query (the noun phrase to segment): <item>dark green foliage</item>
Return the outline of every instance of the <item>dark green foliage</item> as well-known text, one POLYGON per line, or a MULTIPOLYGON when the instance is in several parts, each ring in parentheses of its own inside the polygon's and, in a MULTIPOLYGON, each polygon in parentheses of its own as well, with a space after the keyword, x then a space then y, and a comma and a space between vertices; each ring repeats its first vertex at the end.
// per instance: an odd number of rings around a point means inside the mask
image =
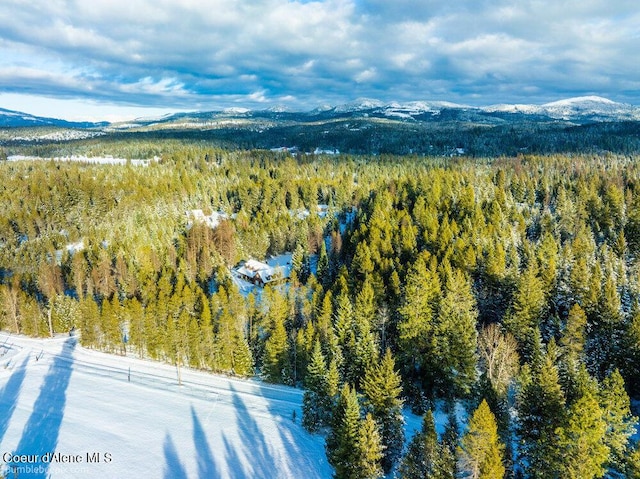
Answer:
POLYGON ((536 353, 536 345, 537 337, 540 333, 540 324, 545 311, 546 305, 543 287, 543 283, 537 275, 537 267, 529 266, 522 274, 517 284, 513 303, 505 319, 505 327, 518 341, 520 355, 524 361, 531 361, 536 353))
POLYGON ((328 372, 324 356, 321 350, 319 341, 315 341, 314 347, 305 378, 305 392, 303 398, 303 406, 302 410, 303 414, 302 423, 305 428, 311 432, 314 432, 321 428, 329 425, 333 408, 333 398, 328 376, 328 372))
POLYGON ((354 479, 359 477, 360 469, 359 459, 357 454, 360 435, 360 408, 355 389, 347 384, 341 390, 333 415, 331 429, 326 441, 327 458, 335 470, 335 478, 340 479, 354 479))
POLYGON ((476 354, 477 344, 477 333, 476 326, 477 312, 475 308, 475 301, 469 284, 460 271, 452 271, 446 278, 434 336, 437 377, 435 383, 442 396, 462 397, 468 394, 475 383, 477 358, 476 354))
POLYGON ((520 454, 527 461, 525 470, 530 478, 540 478, 561 477, 564 461, 561 450, 557 446, 559 441, 558 428, 564 425, 567 412, 565 408, 565 395, 560 386, 558 370, 550 357, 546 355, 531 377, 526 378, 521 391, 519 400, 518 433, 521 441, 520 454))
POLYGON ((586 374, 584 367, 579 375, 576 397, 569 406, 566 418, 562 426, 556 429, 558 441, 555 447, 562 455, 562 461, 558 464, 562 472, 561 476, 573 479, 590 479, 603 476, 605 472, 604 465, 610 453, 610 449, 604 440, 607 425, 603 417, 603 413, 598 403, 598 387, 596 382, 586 374))
POLYGON ((380 429, 381 441, 384 448, 382 463, 383 468, 386 474, 391 470, 401 456, 404 443, 404 419, 402 415, 402 401, 400 397, 402 391, 400 375, 395 371, 395 362, 388 348, 384 357, 376 364, 372 364, 366 371, 361 386, 364 395, 371 408, 373 416, 380 429))
POLYGON ((448 447, 438 441, 438 439, 431 410, 428 410, 423 419, 422 428, 413 437, 409 443, 406 453, 402 459, 399 469, 399 475, 401 479, 454 479, 454 465, 455 459, 448 447))
POLYGON ((624 469, 625 456, 629 454, 629 438, 633 435, 638 424, 638 418, 633 416, 630 409, 630 401, 625 389, 624 381, 619 371, 615 370, 601 383, 598 399, 599 405, 602 411, 602 418, 605 426, 604 443, 609 449, 608 463, 615 469, 620 471, 624 469))

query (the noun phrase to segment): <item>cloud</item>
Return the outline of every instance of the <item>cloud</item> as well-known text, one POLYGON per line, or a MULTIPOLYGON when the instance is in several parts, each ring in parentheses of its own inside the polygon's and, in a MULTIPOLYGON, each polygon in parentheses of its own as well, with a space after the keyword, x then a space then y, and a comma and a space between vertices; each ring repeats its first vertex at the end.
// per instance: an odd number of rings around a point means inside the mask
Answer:
POLYGON ((21 0, 4 0, 0 15, 0 92, 39 94, 52 97, 96 100, 108 103, 186 109, 261 105, 286 102, 297 108, 367 97, 394 100, 440 99, 485 104, 506 101, 547 101, 563 96, 594 93, 640 104, 640 89, 636 71, 640 56, 637 47, 640 16, 635 2, 629 1, 475 0, 329 0, 307 1, 267 0, 115 0, 28 2, 21 0))

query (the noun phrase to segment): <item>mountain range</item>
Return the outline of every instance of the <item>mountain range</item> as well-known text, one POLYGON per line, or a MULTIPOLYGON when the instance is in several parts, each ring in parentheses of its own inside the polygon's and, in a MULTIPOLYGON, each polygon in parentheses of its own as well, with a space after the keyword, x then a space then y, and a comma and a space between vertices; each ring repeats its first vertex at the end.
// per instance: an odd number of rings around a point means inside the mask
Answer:
POLYGON ((405 122, 461 122, 498 125, 521 121, 538 122, 565 122, 579 124, 620 121, 640 121, 640 108, 633 105, 620 103, 596 96, 587 96, 567 99, 539 105, 523 104, 502 104, 480 107, 465 105, 442 101, 417 101, 402 103, 395 102, 387 103, 370 99, 361 99, 338 106, 321 106, 309 111, 293 111, 281 106, 263 110, 250 110, 242 108, 234 108, 215 111, 174 113, 155 118, 147 118, 118 123, 98 122, 72 122, 60 119, 41 117, 29 114, 0 108, 0 127, 27 127, 42 126, 85 129, 92 128, 117 130, 155 128, 187 129, 211 126, 238 126, 259 123, 270 126, 292 123, 324 122, 337 119, 364 118, 405 122))

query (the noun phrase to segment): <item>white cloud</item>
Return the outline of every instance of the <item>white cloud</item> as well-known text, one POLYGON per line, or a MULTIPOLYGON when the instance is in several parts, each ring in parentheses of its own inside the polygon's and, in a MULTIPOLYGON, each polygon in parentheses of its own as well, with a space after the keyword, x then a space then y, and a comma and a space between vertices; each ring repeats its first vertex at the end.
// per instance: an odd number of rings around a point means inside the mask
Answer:
POLYGON ((552 0, 393 0, 328 0, 306 1, 268 0, 62 0, 43 2, 4 0, 0 15, 0 92, 37 93, 52 96, 171 108, 223 107, 233 103, 260 104, 288 102, 311 108, 321 103, 351 100, 357 97, 377 97, 385 100, 434 99, 482 103, 552 99, 574 93, 590 92, 640 104, 636 69, 640 56, 637 46, 640 14, 632 1, 574 0, 559 2, 552 0))

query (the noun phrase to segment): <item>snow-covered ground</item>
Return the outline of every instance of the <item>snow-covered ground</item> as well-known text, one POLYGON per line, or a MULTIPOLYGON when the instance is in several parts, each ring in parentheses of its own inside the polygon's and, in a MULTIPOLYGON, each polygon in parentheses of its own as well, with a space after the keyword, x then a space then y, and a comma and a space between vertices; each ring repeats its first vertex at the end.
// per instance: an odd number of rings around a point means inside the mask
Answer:
POLYGON ((126 357, 109 355, 82 348, 74 338, 34 339, 0 334, 0 470, 7 472, 7 462, 25 460, 18 464, 19 477, 54 478, 124 478, 129 477, 168 478, 329 478, 333 474, 324 454, 324 441, 321 436, 308 434, 300 425, 302 390, 265 384, 258 381, 240 380, 188 370, 181 370, 182 386, 178 385, 176 369, 167 365, 126 357), (14 455, 36 456, 20 458, 14 455))

